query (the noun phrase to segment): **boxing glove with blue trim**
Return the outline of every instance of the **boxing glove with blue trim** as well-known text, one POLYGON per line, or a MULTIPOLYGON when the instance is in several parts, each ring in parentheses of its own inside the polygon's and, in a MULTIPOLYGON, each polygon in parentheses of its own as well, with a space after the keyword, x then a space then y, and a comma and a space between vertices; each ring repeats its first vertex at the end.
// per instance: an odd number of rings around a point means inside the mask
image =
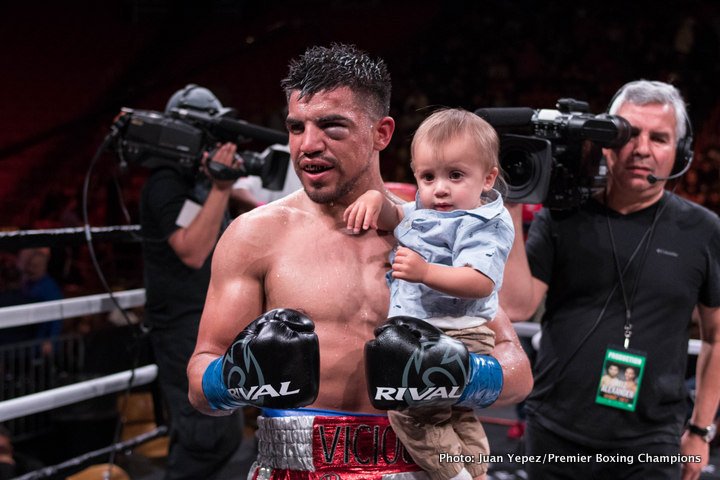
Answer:
POLYGON ((236 338, 223 356, 211 362, 203 375, 202 388, 209 405, 216 410, 231 410, 247 405, 271 408, 294 408, 312 404, 317 397, 319 388, 319 347, 312 320, 301 312, 289 309, 276 309, 263 314, 248 325, 236 338))
POLYGON ((375 331, 375 339, 366 343, 365 351, 366 376, 371 402, 376 409, 387 410, 413 407, 457 405, 474 409, 487 407, 499 397, 503 383, 503 376, 500 364, 492 356, 470 353, 462 342, 445 334, 439 329, 422 320, 411 317, 400 316, 391 318, 375 331))

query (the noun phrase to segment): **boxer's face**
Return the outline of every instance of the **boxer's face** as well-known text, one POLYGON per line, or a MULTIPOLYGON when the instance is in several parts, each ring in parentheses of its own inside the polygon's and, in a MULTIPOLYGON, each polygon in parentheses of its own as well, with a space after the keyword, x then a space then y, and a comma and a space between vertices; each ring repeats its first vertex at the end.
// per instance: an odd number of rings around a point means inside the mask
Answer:
POLYGON ((341 87, 333 90, 326 90, 300 98, 298 90, 291 93, 288 103, 288 113, 286 124, 289 134, 289 148, 294 167, 308 196, 314 201, 320 203, 328 203, 335 202, 353 193, 358 183, 369 174, 374 162, 379 160, 376 138, 377 124, 365 105, 348 87, 341 87))

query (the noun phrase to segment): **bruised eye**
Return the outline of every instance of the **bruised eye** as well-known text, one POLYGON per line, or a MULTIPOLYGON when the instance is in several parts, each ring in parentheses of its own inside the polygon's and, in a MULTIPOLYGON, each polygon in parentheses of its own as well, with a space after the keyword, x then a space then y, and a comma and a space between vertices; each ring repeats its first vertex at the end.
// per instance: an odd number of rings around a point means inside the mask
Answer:
POLYGON ((322 127, 326 134, 331 138, 336 138, 334 139, 340 138, 345 136, 347 132, 347 128, 344 124, 336 123, 330 123, 328 124, 324 124, 322 127))

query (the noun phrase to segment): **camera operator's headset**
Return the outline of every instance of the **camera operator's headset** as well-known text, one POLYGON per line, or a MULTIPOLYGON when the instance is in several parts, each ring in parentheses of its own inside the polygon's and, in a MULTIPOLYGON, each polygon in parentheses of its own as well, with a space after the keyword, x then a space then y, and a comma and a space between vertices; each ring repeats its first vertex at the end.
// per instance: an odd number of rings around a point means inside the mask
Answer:
MULTIPOLYGON (((685 174, 689 169, 693 160, 694 151, 693 150, 693 132, 692 125, 685 110, 683 117, 686 129, 683 137, 677 140, 674 164, 669 176, 665 177, 657 177, 653 175, 648 175, 648 180, 652 185, 658 181, 674 180, 685 174)), ((608 105, 606 112, 608 115, 613 105, 625 92, 629 84, 626 84, 614 95, 608 105)))

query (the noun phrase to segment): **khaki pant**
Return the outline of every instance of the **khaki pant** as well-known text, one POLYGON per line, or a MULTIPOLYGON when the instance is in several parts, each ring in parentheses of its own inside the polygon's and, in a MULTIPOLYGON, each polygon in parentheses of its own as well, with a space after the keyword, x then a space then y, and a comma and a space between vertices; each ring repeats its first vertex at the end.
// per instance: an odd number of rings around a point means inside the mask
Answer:
MULTIPOLYGON (((455 476, 464 468, 474 477, 479 477, 486 473, 488 464, 481 462, 481 455, 489 455, 489 444, 483 428, 473 411, 461 408, 439 408, 422 407, 388 412, 390 423, 397 436, 415 461, 434 480, 446 480, 455 476), (447 461, 440 461, 440 454, 463 455, 475 460, 467 463, 447 461)), ((445 333, 463 342, 471 353, 488 354, 494 349, 495 333, 485 325, 459 330, 446 330, 445 333)))

